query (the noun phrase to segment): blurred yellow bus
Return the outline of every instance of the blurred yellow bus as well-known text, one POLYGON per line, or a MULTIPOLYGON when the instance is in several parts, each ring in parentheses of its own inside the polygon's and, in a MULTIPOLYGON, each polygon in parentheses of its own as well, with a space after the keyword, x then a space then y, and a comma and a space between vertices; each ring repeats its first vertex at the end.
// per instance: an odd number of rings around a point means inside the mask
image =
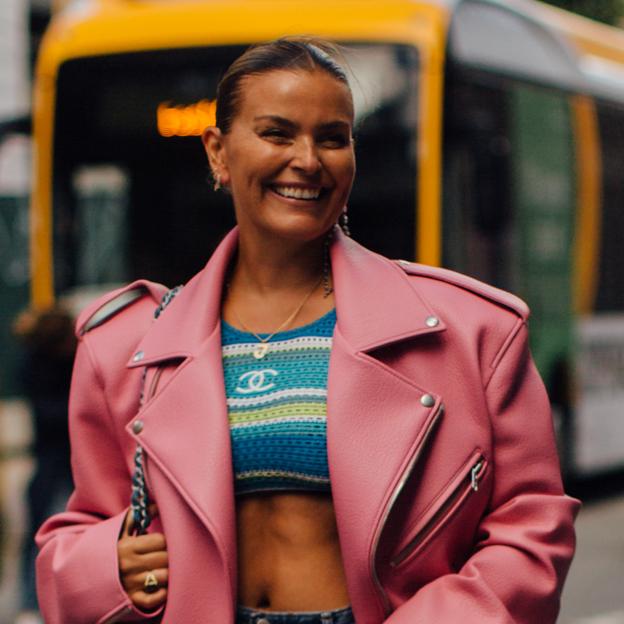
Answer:
POLYGON ((211 190, 199 133, 212 119, 216 85, 226 66, 249 44, 291 34, 312 34, 344 43, 356 101, 358 175, 350 206, 353 237, 381 253, 456 269, 522 295, 531 304, 533 352, 552 396, 565 469, 582 475, 624 464, 624 209, 622 162, 624 151, 624 33, 530 0, 182 0, 82 0, 68 3, 52 22, 40 51, 35 81, 34 132, 36 151, 32 205, 32 298, 39 307, 76 289, 101 288, 142 276, 173 285, 184 281, 200 268, 233 221, 227 199, 211 190))

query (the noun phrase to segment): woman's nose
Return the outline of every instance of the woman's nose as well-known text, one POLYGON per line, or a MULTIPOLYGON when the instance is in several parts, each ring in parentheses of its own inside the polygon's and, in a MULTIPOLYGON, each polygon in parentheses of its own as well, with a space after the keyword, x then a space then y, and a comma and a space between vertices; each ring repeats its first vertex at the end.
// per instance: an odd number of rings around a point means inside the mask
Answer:
POLYGON ((313 139, 303 138, 295 142, 294 147, 295 150, 291 165, 309 175, 316 173, 321 169, 321 162, 319 157, 317 145, 313 139))

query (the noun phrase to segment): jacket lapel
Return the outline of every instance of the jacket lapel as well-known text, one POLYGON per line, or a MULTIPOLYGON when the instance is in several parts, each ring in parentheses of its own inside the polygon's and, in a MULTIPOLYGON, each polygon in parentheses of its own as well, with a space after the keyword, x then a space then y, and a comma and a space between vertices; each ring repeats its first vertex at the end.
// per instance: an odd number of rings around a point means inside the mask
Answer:
POLYGON ((169 479, 211 533, 220 550, 225 564, 231 567, 231 578, 235 578, 235 518, 230 436, 222 374, 220 333, 217 329, 201 346, 198 351, 179 366, 174 375, 164 387, 146 406, 139 415, 143 423, 143 430, 136 435, 129 424, 127 430, 147 452, 148 472, 150 463, 155 464, 169 479))
POLYGON ((183 360, 175 372, 138 415, 144 424, 140 433, 134 433, 132 421, 125 429, 146 451, 148 464, 153 463, 165 474, 211 533, 221 552, 225 565, 230 566, 231 578, 235 578, 235 518, 230 436, 222 369, 220 323, 221 290, 229 260, 236 247, 236 231, 226 237, 203 270, 182 289, 148 331, 127 366, 134 367, 159 365, 172 360, 183 360))
POLYGON ((338 233, 338 239, 332 247, 332 271, 335 288, 337 323, 331 355, 328 390, 328 455, 334 503, 350 595, 357 620, 359 604, 370 604, 370 596, 378 596, 379 621, 384 619, 387 608, 375 582, 374 558, 382 528, 401 487, 441 409, 441 397, 418 385, 417 380, 407 379, 375 356, 376 350, 397 342, 445 330, 444 324, 422 299, 402 269, 393 262, 369 252, 338 233))

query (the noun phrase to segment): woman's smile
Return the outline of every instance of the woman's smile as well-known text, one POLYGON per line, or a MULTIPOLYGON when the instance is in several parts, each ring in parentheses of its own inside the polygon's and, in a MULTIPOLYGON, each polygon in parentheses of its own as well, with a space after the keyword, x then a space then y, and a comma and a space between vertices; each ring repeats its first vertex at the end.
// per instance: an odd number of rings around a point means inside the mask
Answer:
POLYGON ((318 200, 322 192, 322 188, 318 187, 289 183, 283 184, 277 184, 269 185, 269 189, 271 190, 282 198, 308 202, 318 200))

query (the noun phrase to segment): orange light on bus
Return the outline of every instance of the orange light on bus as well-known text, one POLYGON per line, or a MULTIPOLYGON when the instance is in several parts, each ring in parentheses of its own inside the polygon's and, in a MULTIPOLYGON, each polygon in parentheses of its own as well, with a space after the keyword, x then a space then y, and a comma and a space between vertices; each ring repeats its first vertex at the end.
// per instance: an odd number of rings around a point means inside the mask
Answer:
POLYGON ((157 125, 160 136, 167 137, 179 136, 183 137, 190 136, 201 136, 205 128, 209 126, 215 125, 216 115, 216 100, 202 100, 194 104, 173 106, 169 102, 165 102, 159 105, 157 111, 157 125))

